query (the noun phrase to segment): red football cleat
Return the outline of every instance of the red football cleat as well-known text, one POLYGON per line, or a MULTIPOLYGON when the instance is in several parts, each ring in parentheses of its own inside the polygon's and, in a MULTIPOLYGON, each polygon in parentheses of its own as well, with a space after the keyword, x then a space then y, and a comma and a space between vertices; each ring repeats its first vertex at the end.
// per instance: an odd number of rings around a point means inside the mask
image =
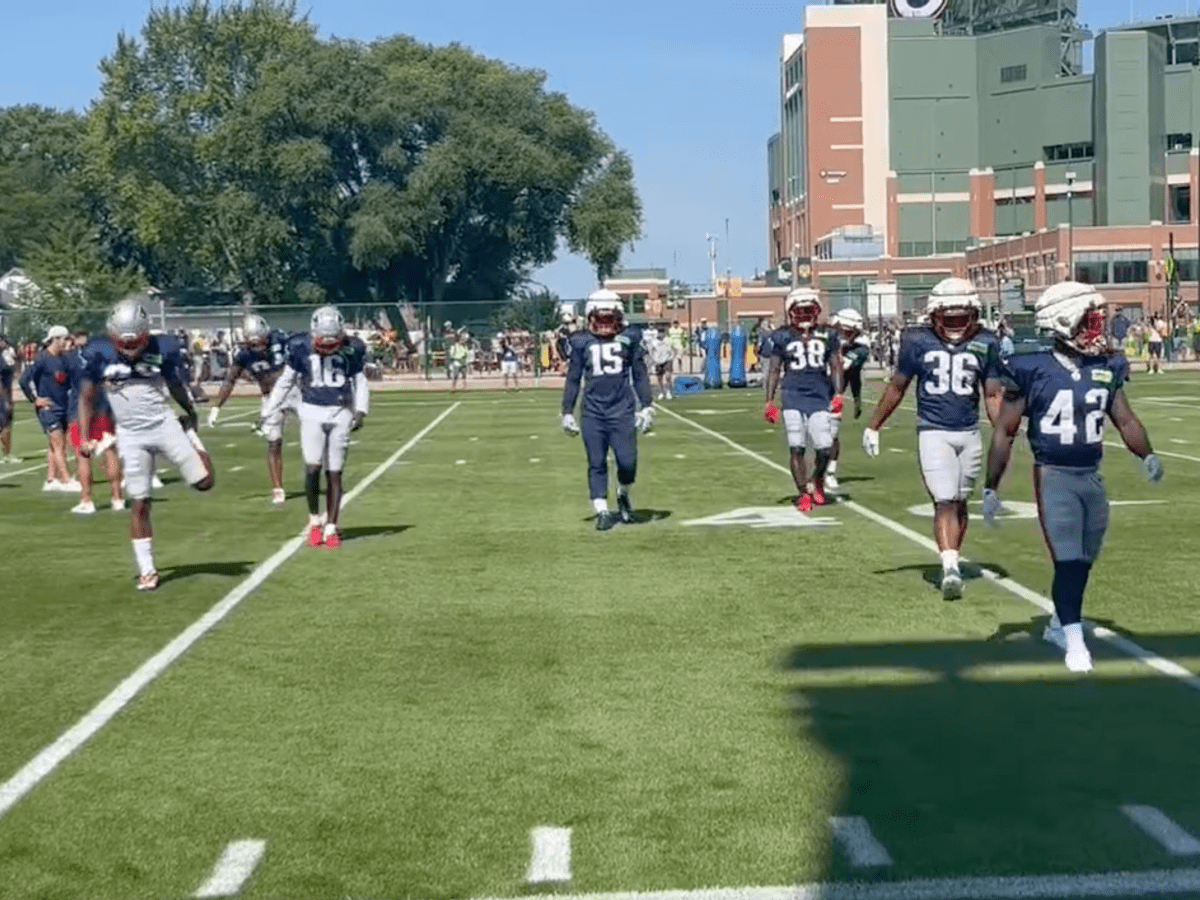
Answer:
POLYGON ((797 508, 800 512, 805 513, 809 512, 812 508, 813 504, 813 499, 811 495, 806 493, 800 495, 796 503, 797 508))
POLYGON ((844 407, 844 398, 839 395, 833 397, 830 406, 831 413, 836 414, 842 414, 844 407))
POLYGON ((818 506, 826 504, 826 498, 822 487, 814 487, 812 494, 812 498, 813 504, 818 506))
POLYGON ((780 419, 780 411, 778 406, 773 403, 767 403, 764 410, 764 417, 767 422, 771 424, 777 424, 780 419))
POLYGON ((311 547, 317 547, 322 545, 323 541, 323 530, 321 526, 313 526, 309 528, 308 537, 308 545, 311 547))
POLYGON ((338 532, 334 531, 325 537, 325 546, 334 549, 341 547, 342 540, 338 532))

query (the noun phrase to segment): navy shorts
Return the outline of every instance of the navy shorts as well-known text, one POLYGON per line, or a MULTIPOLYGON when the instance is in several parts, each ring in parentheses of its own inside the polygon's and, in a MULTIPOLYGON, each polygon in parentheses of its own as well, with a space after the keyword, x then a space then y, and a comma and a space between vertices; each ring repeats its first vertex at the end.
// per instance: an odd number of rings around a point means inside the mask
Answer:
POLYGON ((56 431, 63 432, 67 431, 67 417, 65 409, 53 406, 37 410, 37 418, 42 427, 44 432, 48 435, 56 431))
POLYGON ((13 405, 5 398, 0 400, 0 432, 11 426, 13 413, 13 405))

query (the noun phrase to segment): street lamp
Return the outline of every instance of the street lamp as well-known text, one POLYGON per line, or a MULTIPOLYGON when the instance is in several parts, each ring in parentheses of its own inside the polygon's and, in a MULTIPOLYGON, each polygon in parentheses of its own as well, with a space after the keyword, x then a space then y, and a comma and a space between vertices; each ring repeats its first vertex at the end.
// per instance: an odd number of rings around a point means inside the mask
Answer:
POLYGON ((1066 280, 1074 281, 1075 275, 1073 261, 1073 187, 1076 177, 1075 171, 1067 171, 1065 175, 1067 186, 1068 212, 1068 268, 1066 280))

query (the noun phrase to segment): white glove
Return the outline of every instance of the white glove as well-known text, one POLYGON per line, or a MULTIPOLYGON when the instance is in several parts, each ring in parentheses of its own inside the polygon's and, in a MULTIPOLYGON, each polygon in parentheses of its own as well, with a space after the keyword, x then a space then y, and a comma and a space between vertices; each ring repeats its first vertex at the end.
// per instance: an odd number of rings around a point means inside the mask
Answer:
POLYGON ((868 456, 873 457, 878 456, 880 448, 879 432, 874 429, 868 428, 864 430, 862 438, 862 445, 864 450, 868 456))
POLYGON ((216 405, 210 408, 207 420, 207 424, 210 428, 216 425, 219 415, 220 409, 216 405))
POLYGON ((579 434, 580 429, 573 414, 567 413, 562 416, 562 428, 567 434, 573 436, 579 434))
POLYGON ((650 430, 653 426, 655 411, 653 407, 645 407, 638 412, 635 417, 636 424, 640 432, 644 434, 650 430))
POLYGON ((1157 482, 1162 479, 1164 473, 1162 464, 1156 454, 1152 453, 1144 458, 1142 462, 1143 469, 1148 478, 1151 482, 1157 482))
POLYGON ((995 490, 985 488, 983 492, 983 512, 985 524, 991 526, 995 526, 995 518, 1002 510, 1002 505, 997 493, 995 490))

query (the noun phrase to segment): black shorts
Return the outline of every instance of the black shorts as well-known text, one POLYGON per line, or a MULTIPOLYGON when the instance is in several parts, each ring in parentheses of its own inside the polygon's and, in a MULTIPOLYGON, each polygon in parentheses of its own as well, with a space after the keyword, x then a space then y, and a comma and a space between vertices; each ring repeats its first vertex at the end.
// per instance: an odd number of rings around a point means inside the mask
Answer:
POLYGON ((1152 358, 1160 358, 1162 354, 1163 344, 1162 342, 1151 342, 1149 345, 1149 353, 1152 358))
POLYGON ((0 400, 0 431, 4 431, 11 426, 13 413, 13 405, 5 398, 0 400))
POLYGON ((663 376, 671 374, 673 371, 673 361, 667 361, 669 362, 655 364, 655 372, 656 376, 663 376))

